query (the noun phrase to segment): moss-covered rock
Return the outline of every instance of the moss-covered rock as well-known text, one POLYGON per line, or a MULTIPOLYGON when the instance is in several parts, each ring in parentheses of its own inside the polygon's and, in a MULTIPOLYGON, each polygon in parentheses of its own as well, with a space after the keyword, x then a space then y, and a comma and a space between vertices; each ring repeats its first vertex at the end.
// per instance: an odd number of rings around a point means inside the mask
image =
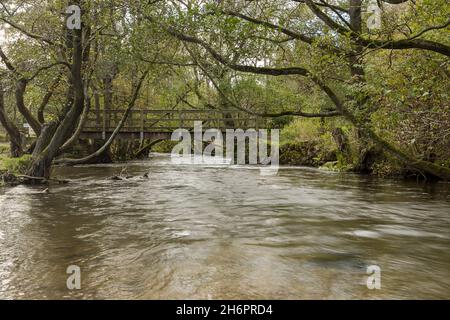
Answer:
POLYGON ((319 168, 323 170, 338 172, 347 172, 354 171, 354 167, 353 164, 349 164, 343 163, 339 161, 329 161, 331 162, 327 162, 321 166, 319 168))
POLYGON ((327 162, 321 166, 320 165, 320 169, 330 171, 339 171, 338 166, 338 161, 329 161, 331 162, 327 162))

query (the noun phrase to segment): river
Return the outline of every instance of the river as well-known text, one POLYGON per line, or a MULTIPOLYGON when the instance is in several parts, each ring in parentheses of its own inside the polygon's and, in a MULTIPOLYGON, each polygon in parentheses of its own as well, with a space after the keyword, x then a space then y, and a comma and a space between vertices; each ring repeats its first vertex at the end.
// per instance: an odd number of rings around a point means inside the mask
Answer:
POLYGON ((120 173, 125 164, 80 166, 69 168, 56 168, 54 175, 70 179, 70 184, 50 186, 48 194, 43 192, 44 187, 19 186, 12 188, 0 188, 0 299, 7 299, 242 299, 338 299, 425 298, 450 299, 450 186, 444 183, 426 184, 327 172, 308 168, 282 167, 277 176, 262 176, 255 167, 201 165, 193 166, 172 164, 168 156, 155 154, 148 160, 126 163, 128 173, 135 177, 122 181, 110 181, 108 177, 120 173), (69 290, 66 285, 67 269, 71 264, 81 268, 81 290, 69 290), (369 290, 366 285, 367 266, 378 265, 381 271, 381 289, 369 290), (149 179, 142 177, 147 172, 149 179))

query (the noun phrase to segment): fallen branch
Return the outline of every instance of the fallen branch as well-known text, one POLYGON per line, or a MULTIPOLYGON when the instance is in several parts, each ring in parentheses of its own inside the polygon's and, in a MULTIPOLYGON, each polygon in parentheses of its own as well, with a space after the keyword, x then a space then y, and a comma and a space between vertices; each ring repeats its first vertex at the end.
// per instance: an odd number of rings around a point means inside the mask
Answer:
POLYGON ((56 182, 61 184, 65 184, 69 183, 69 180, 50 178, 38 177, 34 177, 26 175, 17 175, 17 178, 22 178, 28 180, 32 180, 46 182, 56 182))
POLYGON ((5 184, 11 186, 15 186, 23 184, 35 184, 35 182, 39 182, 41 184, 47 184, 50 182, 55 182, 59 184, 65 184, 69 183, 69 180, 54 179, 48 179, 44 177, 34 177, 27 175, 16 175, 8 171, 0 175, 0 180, 5 184))

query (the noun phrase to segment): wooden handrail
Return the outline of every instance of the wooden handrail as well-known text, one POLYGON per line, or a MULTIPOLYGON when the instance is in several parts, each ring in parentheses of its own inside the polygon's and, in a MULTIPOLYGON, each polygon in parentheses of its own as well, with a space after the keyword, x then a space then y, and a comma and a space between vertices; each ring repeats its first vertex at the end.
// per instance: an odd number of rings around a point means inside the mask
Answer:
MULTIPOLYGON (((244 129, 252 128, 258 130, 261 123, 262 118, 257 116, 248 115, 233 109, 218 110, 214 109, 183 109, 136 109, 131 111, 127 120, 121 131, 125 133, 135 133, 139 135, 142 142, 146 133, 153 132, 168 132, 173 131, 179 128, 188 129, 192 129, 195 120, 203 122, 203 129, 214 128, 224 130, 227 126, 224 124, 231 122, 244 129)), ((91 110, 84 127, 83 132, 90 133, 101 133, 104 138, 113 130, 117 124, 116 118, 119 114, 124 112, 124 110, 112 109, 104 110, 91 110)))

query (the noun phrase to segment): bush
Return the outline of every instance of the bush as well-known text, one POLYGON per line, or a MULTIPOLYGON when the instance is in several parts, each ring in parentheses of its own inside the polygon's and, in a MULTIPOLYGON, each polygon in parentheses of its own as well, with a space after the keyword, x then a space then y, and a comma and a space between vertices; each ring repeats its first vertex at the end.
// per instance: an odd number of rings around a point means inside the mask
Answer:
POLYGON ((5 143, 0 143, 0 155, 8 155, 10 151, 10 147, 9 144, 5 143))
POLYGON ((337 161, 337 148, 327 124, 322 122, 318 119, 300 119, 295 120, 283 129, 281 133, 280 163, 290 165, 320 166, 328 162, 337 161))
POLYGON ((16 158, 11 158, 3 157, 5 158, 0 158, 1 164, 0 166, 1 170, 9 171, 13 173, 20 174, 24 174, 28 168, 31 162, 31 155, 23 155, 22 157, 16 158))
POLYGON ((151 148, 152 153, 153 152, 160 153, 171 153, 171 152, 175 145, 176 145, 180 142, 178 141, 165 140, 158 143, 151 148))
POLYGON ((315 119, 296 119, 284 128, 281 132, 281 144, 290 143, 297 143, 301 142, 317 140, 321 134, 320 129, 320 124, 319 120, 315 119))

